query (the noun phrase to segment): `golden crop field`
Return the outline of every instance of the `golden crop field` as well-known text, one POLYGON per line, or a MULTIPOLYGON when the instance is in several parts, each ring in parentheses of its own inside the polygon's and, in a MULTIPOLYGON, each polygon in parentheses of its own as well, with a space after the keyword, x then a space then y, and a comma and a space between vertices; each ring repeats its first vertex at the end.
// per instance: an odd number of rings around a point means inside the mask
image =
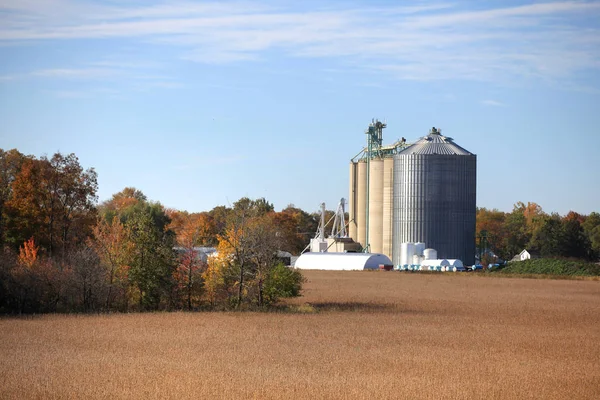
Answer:
POLYGON ((102 398, 187 399, 233 398, 280 399, 509 399, 600 399, 600 281, 588 281, 485 278, 471 275, 443 275, 384 272, 342 272, 308 271, 304 296, 288 302, 294 311, 265 313, 243 312, 121 314, 105 315, 52 315, 36 317, 0 319, 0 399, 93 399, 102 398))

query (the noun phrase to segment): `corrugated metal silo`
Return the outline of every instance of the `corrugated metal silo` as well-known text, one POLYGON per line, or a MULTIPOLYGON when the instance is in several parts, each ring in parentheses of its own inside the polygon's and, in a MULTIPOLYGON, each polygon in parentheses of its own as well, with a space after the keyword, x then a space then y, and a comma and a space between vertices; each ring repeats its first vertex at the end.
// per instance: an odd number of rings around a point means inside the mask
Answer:
POLYGON ((384 159, 383 184, 383 230, 382 237, 383 247, 381 252, 391 258, 392 258, 392 229, 393 189, 393 158, 389 157, 384 159))
POLYGON ((384 164, 383 159, 372 159, 370 163, 369 190, 369 238, 370 252, 375 253, 382 253, 383 246, 382 242, 383 226, 383 168, 384 164))
POLYGON ((350 189, 348 206, 349 204, 349 230, 348 235, 355 241, 357 241, 356 205, 357 185, 357 162, 351 162, 349 166, 349 185, 350 189))
POLYGON ((357 163, 357 189, 355 207, 356 205, 356 216, 357 230, 356 241, 364 247, 365 246, 366 232, 366 204, 367 190, 366 186, 367 180, 367 162, 362 160, 357 163))
POLYGON ((434 127, 429 134, 399 153, 394 158, 393 250, 393 261, 396 266, 400 263, 400 244, 404 242, 425 242, 427 246, 437 250, 438 257, 448 259, 460 259, 467 265, 474 264, 475 248, 476 184, 476 156, 454 143, 451 138, 443 136, 434 127))

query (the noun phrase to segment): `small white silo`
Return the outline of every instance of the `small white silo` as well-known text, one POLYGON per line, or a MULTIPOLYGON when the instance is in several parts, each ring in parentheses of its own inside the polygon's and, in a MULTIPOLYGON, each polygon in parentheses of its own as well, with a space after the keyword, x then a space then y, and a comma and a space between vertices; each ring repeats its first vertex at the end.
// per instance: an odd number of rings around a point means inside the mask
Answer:
POLYGON ((413 257, 415 253, 415 244, 413 243, 401 243, 400 265, 408 265, 412 264, 413 257))
POLYGON ((425 243, 421 242, 417 242, 416 244, 415 242, 415 252, 414 254, 421 256, 422 256, 426 247, 425 243))
POLYGON ((424 259, 427 260, 432 260, 437 259, 437 250, 430 248, 428 248, 423 251, 424 259))

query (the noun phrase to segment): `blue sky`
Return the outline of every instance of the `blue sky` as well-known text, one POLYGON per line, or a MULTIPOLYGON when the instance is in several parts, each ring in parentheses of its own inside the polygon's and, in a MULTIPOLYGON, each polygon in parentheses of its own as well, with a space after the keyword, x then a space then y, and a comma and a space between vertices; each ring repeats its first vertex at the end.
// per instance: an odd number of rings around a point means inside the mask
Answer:
POLYGON ((308 211, 316 211, 323 200, 333 210, 341 197, 348 197, 348 161, 365 145, 364 131, 373 117, 388 120, 383 141, 390 144, 402 136, 415 141, 434 125, 478 157, 478 205, 510 212, 516 201, 536 201, 548 212, 600 212, 600 2, 440 1, 331 1, 154 2, 146 1, 0 0, 0 147, 38 156, 56 152, 75 153, 83 166, 97 168, 101 201, 128 186, 135 186, 152 199, 172 208, 201 211, 232 203, 243 196, 268 198, 278 210, 291 203, 308 211))

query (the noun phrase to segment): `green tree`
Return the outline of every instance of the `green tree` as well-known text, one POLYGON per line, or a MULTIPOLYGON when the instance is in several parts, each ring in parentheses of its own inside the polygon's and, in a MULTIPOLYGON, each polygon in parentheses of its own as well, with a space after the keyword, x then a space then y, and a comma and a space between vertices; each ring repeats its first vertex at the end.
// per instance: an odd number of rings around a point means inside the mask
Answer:
POLYGON ((212 234, 208 241, 207 240, 207 245, 216 246, 218 243, 218 236, 224 234, 227 228, 227 223, 229 219, 229 216, 232 211, 230 208, 223 206, 217 206, 207 213, 212 218, 213 224, 213 229, 212 234))
POLYGON ((530 239, 530 235, 528 232, 526 219, 524 213, 525 205, 520 202, 515 204, 511 213, 506 214, 503 230, 507 233, 506 234, 502 243, 503 245, 503 251, 501 254, 505 259, 509 259, 516 254, 517 254, 527 247, 530 239))
POLYGON ((563 243, 560 247, 564 250, 563 256, 568 257, 586 259, 592 259, 593 257, 592 248, 590 240, 585 234, 583 228, 578 219, 566 219, 562 221, 563 227, 563 243))
POLYGON ((166 232, 156 222, 156 217, 152 212, 153 208, 150 204, 147 208, 137 209, 129 215, 126 225, 129 239, 132 245, 132 254, 130 263, 129 276, 131 284, 137 288, 139 296, 139 304, 141 309, 148 309, 155 310, 168 299, 173 283, 172 278, 175 266, 175 260, 173 235, 166 232))
POLYGON ((546 217, 541 223, 539 228, 535 230, 529 243, 529 247, 533 250, 538 252, 543 257, 549 257, 564 256, 566 252, 565 243, 565 235, 563 225, 559 215, 554 214, 549 217, 546 217))
POLYGON ((591 258, 596 259, 600 258, 600 213, 596 212, 592 212, 585 220, 582 224, 582 226, 584 233, 590 242, 592 251, 591 258))
POLYGON ((254 200, 250 199, 245 196, 237 201, 233 205, 233 211, 238 212, 242 212, 247 216, 254 217, 258 217, 274 211, 273 204, 269 203, 265 198, 261 198, 254 200))

